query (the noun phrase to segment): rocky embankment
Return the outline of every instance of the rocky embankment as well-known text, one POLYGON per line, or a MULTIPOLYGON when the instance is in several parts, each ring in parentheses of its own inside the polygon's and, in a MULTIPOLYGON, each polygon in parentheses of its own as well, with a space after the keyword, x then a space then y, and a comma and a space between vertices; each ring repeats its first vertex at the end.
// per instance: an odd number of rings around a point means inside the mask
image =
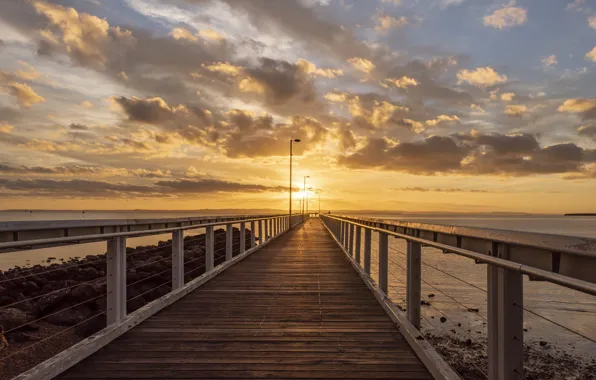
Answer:
MULTIPOLYGON (((573 356, 563 350, 542 342, 529 342, 524 348, 524 361, 525 379, 532 380, 596 380, 596 361, 592 359, 573 356)), ((477 341, 458 339, 447 335, 425 334, 425 337, 446 361, 466 380, 487 380, 488 366, 488 359, 486 351, 486 340, 477 341)))
MULTIPOLYGON (((16 267, 0 273, 0 325, 4 333, 0 335, 0 379, 8 379, 26 370, 86 337, 104 328, 106 324, 106 254, 96 255, 87 255, 83 258, 76 257, 57 263, 51 263, 29 267, 16 267)), ((168 293, 171 288, 171 241, 160 241, 157 246, 144 246, 127 249, 127 309, 129 313, 168 293)), ((185 283, 205 272, 205 235, 187 236, 184 241, 185 255, 185 283)), ((215 265, 225 262, 225 229, 217 229, 215 233, 215 265)), ((240 231, 234 228, 233 240, 234 256, 240 253, 240 231)), ((250 247, 250 234, 247 229, 245 245, 250 247)))

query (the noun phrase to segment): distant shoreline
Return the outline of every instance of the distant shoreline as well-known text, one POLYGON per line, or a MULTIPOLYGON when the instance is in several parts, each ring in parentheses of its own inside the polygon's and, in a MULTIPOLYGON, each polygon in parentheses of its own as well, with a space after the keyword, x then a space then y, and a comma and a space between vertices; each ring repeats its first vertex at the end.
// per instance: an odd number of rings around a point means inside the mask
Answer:
POLYGON ((564 214, 564 216, 596 216, 596 213, 566 213, 568 214, 564 214))

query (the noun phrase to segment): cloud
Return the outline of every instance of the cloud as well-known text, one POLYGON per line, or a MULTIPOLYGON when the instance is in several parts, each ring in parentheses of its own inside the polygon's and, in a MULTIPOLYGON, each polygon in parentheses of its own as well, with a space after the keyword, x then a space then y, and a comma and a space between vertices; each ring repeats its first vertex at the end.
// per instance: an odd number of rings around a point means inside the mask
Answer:
POLYGON ((592 140, 596 141, 596 124, 591 124, 593 125, 587 125, 583 126, 578 129, 578 134, 581 136, 587 137, 592 139, 592 140))
POLYGON ((515 93, 502 93, 500 97, 501 100, 505 102, 507 102, 512 101, 515 96, 515 93))
POLYGON ((264 94, 265 92, 265 88, 261 83, 254 79, 249 77, 250 78, 245 78, 241 80, 238 84, 238 89, 242 92, 254 93, 259 94, 264 94))
POLYGON ((544 66, 549 67, 556 65, 558 62, 556 55, 551 55, 542 59, 542 62, 544 66))
POLYGON ((158 97, 142 99, 134 97, 130 98, 121 96, 111 98, 111 101, 119 106, 127 117, 129 121, 139 123, 145 123, 158 126, 165 131, 175 133, 182 138, 190 142, 203 145, 211 145, 216 137, 213 133, 213 117, 211 111, 198 107, 182 105, 168 105, 163 99, 158 97))
POLYGON ((20 69, 15 73, 18 78, 29 81, 33 81, 39 78, 41 74, 40 74, 38 70, 27 62, 22 61, 18 61, 19 65, 20 65, 25 69, 20 69))
POLYGON ((375 68, 376 67, 374 63, 367 59, 358 57, 353 57, 347 60, 350 64, 352 64, 355 69, 362 72, 366 74, 370 74, 375 68))
POLYGON ((456 188, 437 188, 415 187, 403 187, 401 188, 396 188, 392 190, 407 192, 429 192, 452 193, 489 193, 493 191, 482 189, 478 189, 456 188))
POLYGON ((472 104, 470 107, 474 112, 485 113, 486 111, 481 106, 476 104, 472 104))
POLYGON ((462 69, 457 73, 458 83, 467 82, 472 85, 479 87, 488 87, 500 83, 504 82, 508 79, 506 75, 502 75, 496 72, 493 68, 487 66, 485 67, 481 67, 474 70, 462 69))
POLYGON ((375 31, 385 33, 392 29, 401 28, 409 24, 408 20, 404 15, 398 18, 388 15, 379 14, 376 18, 376 22, 375 31))
POLYGON ((432 136, 420 141, 396 143, 384 138, 367 138, 366 144, 354 153, 341 156, 337 164, 355 169, 380 169, 422 175, 447 174, 527 176, 539 174, 580 173, 589 165, 596 162, 596 150, 584 149, 572 143, 554 145, 542 147, 533 135, 525 134, 512 135, 492 134, 485 134, 473 131, 469 133, 461 133, 448 136, 432 136))
POLYGON ((150 178, 163 178, 172 177, 172 173, 169 169, 165 170, 159 169, 143 169, 145 168, 133 169, 117 168, 88 165, 82 165, 78 164, 49 167, 43 166, 15 166, 4 163, 0 163, 0 173, 7 175, 16 175, 43 176, 47 175, 56 176, 75 176, 80 177, 84 176, 95 177, 127 177, 150 178))
POLYGON ((403 118, 409 111, 409 108, 397 105, 385 100, 379 100, 368 97, 353 96, 348 103, 348 110, 354 119, 354 124, 365 129, 386 129, 392 126, 402 126, 411 127, 412 123, 403 123, 403 118))
POLYGON ((589 60, 596 62, 596 47, 594 47, 590 52, 586 53, 585 57, 588 61, 589 60))
POLYGON ((596 15, 593 15, 589 17, 588 22, 590 27, 596 29, 596 15))
POLYGON ((491 14, 483 18, 484 25, 493 27, 499 29, 499 30, 511 28, 515 26, 524 24, 527 20, 527 10, 525 9, 513 6, 506 6, 496 10, 491 14))
POLYGON ((446 115, 439 115, 436 119, 428 120, 424 123, 429 126, 434 127, 441 123, 442 122, 456 122, 460 120, 459 116, 453 115, 452 116, 446 115))
POLYGON ((255 67, 250 67, 246 69, 248 75, 262 86, 265 97, 266 103, 271 106, 277 106, 290 103, 296 105, 292 112, 296 113, 297 107, 310 106, 316 106, 316 92, 312 78, 304 73, 297 64, 293 64, 286 61, 261 58, 259 61, 260 65, 255 67))
POLYGON ((211 72, 224 74, 231 76, 237 76, 243 74, 243 68, 239 66, 236 66, 227 62, 218 62, 213 64, 207 65, 203 65, 204 68, 211 72))
POLYGON ((510 116, 521 116, 528 111, 528 110, 527 106, 523 105, 507 105, 504 110, 505 114, 506 114, 510 116))
POLYGON ((12 95, 16 97, 21 107, 25 108, 29 108, 35 104, 37 104, 45 102, 45 98, 39 95, 30 87, 27 84, 15 82, 10 82, 7 86, 8 90, 12 95))
POLYGON ((199 38, 192 33, 192 32, 187 29, 183 28, 173 28, 169 34, 169 35, 176 40, 186 40, 188 41, 195 42, 199 40, 199 38))
POLYGON ((561 106, 559 106, 557 110, 560 112, 575 113, 580 113, 584 119, 596 119, 596 98, 577 98, 573 99, 569 99, 565 100, 561 106))
POLYGON ((405 89, 409 87, 414 87, 419 85, 419 84, 414 78, 406 77, 408 76, 403 76, 403 77, 396 79, 386 79, 386 81, 391 83, 395 85, 396 87, 400 88, 405 89))
POLYGON ((79 13, 73 8, 68 8, 41 0, 33 0, 32 5, 38 13, 44 15, 49 21, 52 29, 44 29, 41 33, 47 47, 60 45, 79 62, 102 65, 106 63, 105 49, 115 42, 133 43, 134 39, 131 32, 117 27, 110 27, 106 20, 86 13, 79 13))
POLYGON ((289 123, 282 123, 274 124, 271 115, 256 115, 251 112, 237 109, 228 112, 228 123, 231 129, 227 134, 222 143, 227 156, 232 158, 249 157, 284 156, 288 155, 288 141, 299 136, 302 141, 294 147, 294 154, 301 155, 306 151, 315 149, 317 145, 325 141, 328 131, 318 120, 310 117, 292 117, 289 123))
POLYGON ((9 134, 13 132, 14 128, 12 125, 2 122, 0 122, 0 133, 2 133, 9 134))
POLYGON ((226 39, 226 35, 215 30, 208 28, 206 29, 202 29, 198 31, 199 36, 206 40, 216 41, 220 42, 226 39))
POLYGON ((357 142, 355 137, 351 129, 349 124, 342 124, 337 131, 339 146, 340 151, 346 152, 356 147, 357 142))
POLYGON ((337 92, 329 92, 324 95, 324 98, 332 102, 346 102, 348 99, 348 95, 347 93, 337 92))
POLYGON ((60 198, 77 197, 91 198, 140 196, 155 197, 183 197, 194 194, 227 193, 245 193, 278 192, 288 191, 286 186, 271 186, 241 183, 209 178, 192 180, 161 180, 149 185, 134 184, 119 182, 115 183, 105 181, 74 179, 70 180, 38 179, 0 179, 0 188, 18 192, 13 195, 60 198))
POLYGON ((298 59, 297 66, 305 73, 311 75, 324 77, 329 78, 335 78, 343 75, 343 70, 339 69, 333 69, 329 68, 325 69, 319 68, 313 63, 307 60, 303 59, 298 59))
POLYGON ((94 105, 89 101, 86 100, 82 102, 77 106, 84 108, 90 109, 94 108, 94 105))
POLYGON ((89 130, 89 127, 85 125, 76 123, 73 123, 69 125, 69 129, 77 131, 84 131, 89 130))

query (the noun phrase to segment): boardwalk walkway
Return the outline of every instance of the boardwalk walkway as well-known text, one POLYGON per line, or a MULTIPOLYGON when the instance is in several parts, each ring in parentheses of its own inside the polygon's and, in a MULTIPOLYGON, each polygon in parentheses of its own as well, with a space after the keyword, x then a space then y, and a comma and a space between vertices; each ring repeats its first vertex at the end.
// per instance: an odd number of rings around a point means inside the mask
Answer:
POLYGON ((432 379, 430 375, 355 271, 318 219, 312 219, 227 270, 178 302, 156 314, 95 354, 59 376, 60 379, 202 379, 212 378, 253 379, 315 379, 319 378, 352 379, 432 379))

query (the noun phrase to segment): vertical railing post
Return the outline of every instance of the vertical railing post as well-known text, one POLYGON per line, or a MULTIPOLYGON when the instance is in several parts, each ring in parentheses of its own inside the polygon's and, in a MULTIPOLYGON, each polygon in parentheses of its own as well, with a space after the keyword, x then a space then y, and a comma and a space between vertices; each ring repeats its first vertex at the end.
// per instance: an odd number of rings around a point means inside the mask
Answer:
POLYGON ((360 266, 361 246, 361 227, 357 225, 355 232, 355 238, 356 236, 355 245, 355 260, 360 266))
POLYGON ((371 259, 371 250, 372 232, 369 228, 365 229, 364 246, 364 269, 366 274, 370 275, 371 271, 370 269, 371 259))
POLYGON ((409 321, 419 330, 421 326, 420 322, 421 314, 421 244, 416 242, 407 242, 407 285, 406 289, 407 295, 407 316, 409 321))
POLYGON ((388 294, 388 235, 383 232, 379 232, 378 260, 379 260, 378 274, 379 278, 379 286, 380 290, 386 294, 388 294))
POLYGON ((227 224, 226 227, 226 261, 232 260, 233 256, 233 225, 231 224, 227 224))
POLYGON ((205 273, 212 271, 214 268, 214 226, 207 226, 206 228, 205 251, 206 252, 205 257, 205 273))
POLYGON ((172 233, 172 290, 181 288, 184 284, 184 249, 183 230, 177 230, 172 233))
POLYGON ((266 219, 264 222, 264 237, 263 242, 267 242, 265 241, 269 240, 269 219, 266 219))
MULTIPOLYGON (((489 264, 487 269, 488 285, 488 348, 489 380, 511 380, 524 378, 523 359, 523 277, 521 273, 489 264)), ((505 259, 509 259, 509 250, 507 245, 503 243, 493 243, 491 255, 505 259)))
POLYGON ((260 219, 258 222, 259 240, 259 245, 261 245, 264 243, 263 232, 263 221, 260 219))
POLYGON ((348 252, 352 258, 354 255, 354 232, 355 228, 354 224, 350 223, 349 232, 348 252))
POLYGON ((241 254, 245 253, 246 249, 246 227, 245 222, 241 222, 240 225, 240 249, 239 253, 241 254))
POLYGON ((344 227, 344 222, 341 220, 338 221, 339 225, 339 233, 338 240, 341 245, 343 245, 343 241, 344 227))
POLYGON ((251 237, 250 249, 255 248, 256 244, 256 240, 255 225, 255 221, 251 221, 250 224, 250 239, 251 237))
POLYGON ((126 237, 116 237, 108 241, 107 248, 107 325, 121 322, 126 316, 126 304, 127 300, 126 289, 126 237))
POLYGON ((349 247, 348 248, 348 243, 350 240, 350 225, 348 222, 344 222, 344 247, 346 247, 346 251, 349 247))

